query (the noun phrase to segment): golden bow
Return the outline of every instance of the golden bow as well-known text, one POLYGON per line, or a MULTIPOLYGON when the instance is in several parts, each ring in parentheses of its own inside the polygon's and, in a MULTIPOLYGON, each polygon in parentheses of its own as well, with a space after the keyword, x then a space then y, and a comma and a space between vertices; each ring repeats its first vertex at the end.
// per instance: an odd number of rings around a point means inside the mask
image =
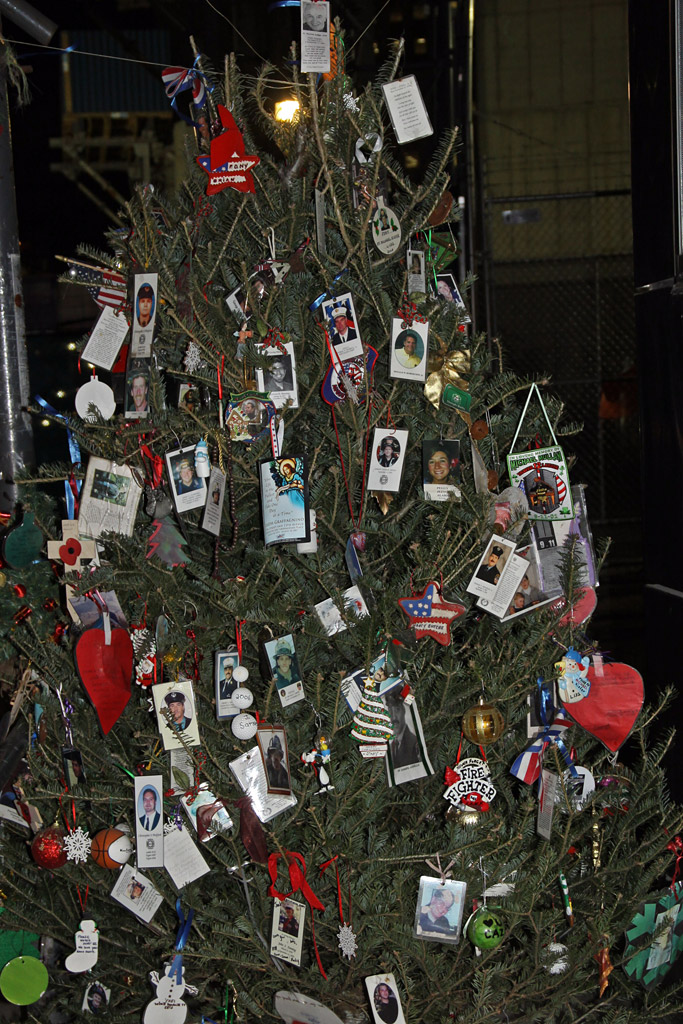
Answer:
POLYGON ((441 398, 445 385, 450 382, 462 390, 468 391, 468 384, 461 374, 469 374, 471 370, 471 354, 469 349, 463 350, 454 350, 435 357, 436 368, 428 376, 425 385, 425 396, 438 411, 440 406, 441 398))

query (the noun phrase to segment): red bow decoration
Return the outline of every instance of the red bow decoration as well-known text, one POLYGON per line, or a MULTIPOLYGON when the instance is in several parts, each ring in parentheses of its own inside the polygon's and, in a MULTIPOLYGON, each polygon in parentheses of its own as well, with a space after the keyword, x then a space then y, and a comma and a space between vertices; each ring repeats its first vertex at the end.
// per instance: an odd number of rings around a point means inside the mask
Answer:
POLYGON ((680 862, 683 857, 683 842, 680 836, 676 835, 667 845, 667 850, 676 855, 676 859, 671 886, 672 890, 673 890, 679 875, 680 866, 680 862))
POLYGON ((268 890, 268 895, 282 901, 300 891, 311 909, 311 922, 312 934, 317 963, 321 974, 327 980, 320 958, 315 937, 314 916, 314 909, 324 911, 324 906, 312 890, 306 879, 306 863, 302 855, 296 852, 285 850, 283 854, 273 853, 268 857, 268 869, 271 880, 271 884, 268 890), (291 889, 288 893, 279 892, 276 886, 278 867, 278 861, 281 856, 285 856, 288 866, 291 889))

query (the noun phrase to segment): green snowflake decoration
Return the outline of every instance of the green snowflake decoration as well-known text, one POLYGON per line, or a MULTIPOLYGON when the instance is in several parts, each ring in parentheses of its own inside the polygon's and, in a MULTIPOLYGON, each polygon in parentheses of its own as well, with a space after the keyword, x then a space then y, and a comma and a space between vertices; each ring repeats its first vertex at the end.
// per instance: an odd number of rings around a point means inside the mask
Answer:
POLYGON ((679 882, 668 889, 654 902, 642 904, 625 933, 628 944, 625 953, 624 968, 627 974, 641 982, 646 989, 651 989, 667 975, 683 947, 683 882, 679 882), (640 940, 649 935, 654 936, 654 940, 645 947, 640 940))

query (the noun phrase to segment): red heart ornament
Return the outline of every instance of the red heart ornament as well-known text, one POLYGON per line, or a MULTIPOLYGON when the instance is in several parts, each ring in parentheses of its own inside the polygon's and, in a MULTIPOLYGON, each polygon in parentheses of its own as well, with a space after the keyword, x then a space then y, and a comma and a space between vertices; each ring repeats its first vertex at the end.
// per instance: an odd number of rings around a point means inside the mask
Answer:
POLYGON ((60 546, 59 551, 59 559, 66 565, 75 565, 77 560, 81 553, 82 549, 80 542, 74 538, 70 538, 66 543, 60 546))
MULTIPOLYGON (((595 610, 597 603, 597 596, 594 588, 586 587, 577 591, 574 596, 574 602, 569 610, 560 620, 558 624, 560 627, 569 625, 578 626, 586 622, 595 610)), ((551 610, 556 613, 565 609, 567 605, 567 599, 563 596, 552 603, 551 610)))
POLYGON ((606 746, 611 752, 616 752, 629 736, 643 704, 644 692, 642 676, 633 668, 623 663, 603 664, 601 676, 592 663, 586 676, 591 685, 587 696, 576 702, 562 704, 574 721, 606 746))
POLYGON ((120 717, 130 699, 134 660, 133 646, 128 630, 121 628, 111 628, 111 645, 105 645, 105 631, 100 628, 94 627, 85 631, 76 642, 74 655, 77 672, 95 709, 103 734, 108 734, 120 717))

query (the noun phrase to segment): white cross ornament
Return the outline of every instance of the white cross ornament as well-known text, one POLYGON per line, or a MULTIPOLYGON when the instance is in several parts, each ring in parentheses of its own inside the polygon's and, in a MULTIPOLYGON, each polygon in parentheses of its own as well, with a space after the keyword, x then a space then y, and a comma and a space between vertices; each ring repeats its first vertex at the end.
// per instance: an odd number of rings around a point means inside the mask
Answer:
MULTIPOLYGON (((78 520, 62 520, 62 540, 48 541, 47 550, 48 558, 63 563, 65 572, 81 572, 81 560, 94 561, 97 565, 97 546, 95 541, 79 537, 78 520)), ((69 614, 74 621, 78 623, 79 619, 70 602, 70 597, 75 596, 75 588, 66 582, 66 603, 69 614)))

